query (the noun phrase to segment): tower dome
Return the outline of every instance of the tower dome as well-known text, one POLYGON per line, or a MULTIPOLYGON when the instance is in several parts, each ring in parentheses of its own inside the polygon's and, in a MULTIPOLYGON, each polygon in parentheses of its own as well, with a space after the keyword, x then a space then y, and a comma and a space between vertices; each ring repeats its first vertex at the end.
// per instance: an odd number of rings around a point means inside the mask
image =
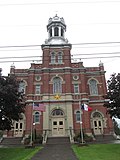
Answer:
POLYGON ((62 18, 58 17, 57 13, 53 18, 49 18, 48 25, 47 24, 48 39, 44 42, 47 44, 65 44, 69 42, 67 41, 69 40, 65 39, 66 25, 64 19, 65 18, 62 18))

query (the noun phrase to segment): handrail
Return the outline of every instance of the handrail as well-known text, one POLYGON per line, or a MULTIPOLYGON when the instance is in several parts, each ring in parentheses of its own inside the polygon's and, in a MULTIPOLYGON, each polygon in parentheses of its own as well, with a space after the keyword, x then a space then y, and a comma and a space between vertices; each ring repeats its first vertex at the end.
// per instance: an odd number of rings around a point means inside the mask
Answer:
POLYGON ((73 143, 74 143, 74 140, 73 131, 72 127, 69 127, 70 135, 70 142, 73 143))
POLYGON ((50 130, 46 129, 43 131, 43 142, 41 143, 46 144, 48 135, 47 132, 50 130))

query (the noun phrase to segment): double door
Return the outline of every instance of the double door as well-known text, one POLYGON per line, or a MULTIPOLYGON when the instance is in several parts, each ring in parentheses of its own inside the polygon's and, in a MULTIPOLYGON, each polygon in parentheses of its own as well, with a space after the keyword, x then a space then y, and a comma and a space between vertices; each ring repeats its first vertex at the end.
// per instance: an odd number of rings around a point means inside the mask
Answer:
POLYGON ((64 118, 53 118, 52 121, 52 136, 64 136, 65 134, 65 129, 64 118))
POLYGON ((103 126, 102 119, 98 118, 99 119, 94 119, 93 121, 93 125, 94 133, 95 135, 99 135, 103 134, 103 126))
POLYGON ((24 126, 23 120, 21 120, 17 122, 16 120, 14 123, 14 137, 22 137, 23 136, 24 126))

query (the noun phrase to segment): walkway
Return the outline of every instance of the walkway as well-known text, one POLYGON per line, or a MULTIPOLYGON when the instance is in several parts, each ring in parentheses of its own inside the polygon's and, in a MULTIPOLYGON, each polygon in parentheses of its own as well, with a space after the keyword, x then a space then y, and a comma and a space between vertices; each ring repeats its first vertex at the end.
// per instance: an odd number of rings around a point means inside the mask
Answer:
POLYGON ((31 160, 78 160, 73 151, 70 144, 47 144, 49 145, 45 145, 43 149, 38 152, 31 160))

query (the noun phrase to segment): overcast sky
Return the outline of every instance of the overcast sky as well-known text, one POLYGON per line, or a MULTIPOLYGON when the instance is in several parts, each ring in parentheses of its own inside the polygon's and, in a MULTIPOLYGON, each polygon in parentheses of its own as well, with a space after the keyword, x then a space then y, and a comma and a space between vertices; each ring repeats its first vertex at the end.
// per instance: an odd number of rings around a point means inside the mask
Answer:
MULTIPOLYGON (((120 0, 116 1, 102 0, 75 0, 77 1, 69 0, 0 0, 0 66, 3 70, 3 75, 7 75, 13 62, 16 68, 29 68, 32 60, 38 60, 41 58, 24 58, 30 56, 42 56, 41 46, 26 47, 25 46, 30 45, 39 45, 43 44, 48 37, 46 26, 49 18, 55 16, 56 12, 60 17, 63 17, 67 26, 67 30, 65 36, 68 39, 69 43, 73 44, 72 48, 71 53, 74 59, 82 59, 83 63, 85 67, 97 67, 100 61, 103 61, 106 72, 106 78, 108 79, 113 72, 118 73, 120 69, 120 6, 120 0), (16 61, 31 60, 31 62, 14 62, 16 61), (9 46, 24 46, 24 47, 7 47, 9 46), (10 57, 24 57, 18 59, 10 57), (3 62, 4 61, 11 61, 9 62, 3 62), (98 56, 99 58, 94 59, 98 56), (114 58, 109 58, 112 56, 114 58), (101 57, 106 57, 104 59, 101 57), (9 57, 8 59, 5 57, 9 57)), ((39 64, 39 61, 34 61, 39 64)))

